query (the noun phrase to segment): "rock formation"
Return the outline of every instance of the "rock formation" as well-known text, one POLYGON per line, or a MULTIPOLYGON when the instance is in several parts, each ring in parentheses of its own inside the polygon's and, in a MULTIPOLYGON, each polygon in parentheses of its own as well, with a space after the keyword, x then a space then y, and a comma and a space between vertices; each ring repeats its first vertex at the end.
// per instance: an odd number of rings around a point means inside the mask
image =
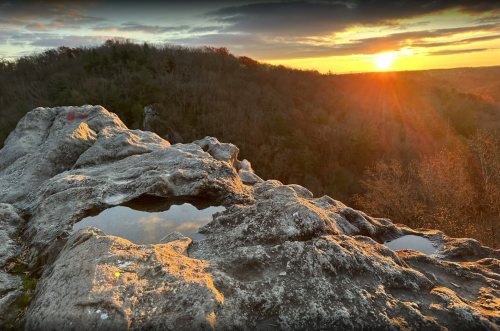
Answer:
MULTIPOLYGON (((22 254, 15 237, 19 235, 29 251, 25 253, 29 273, 39 278, 30 306, 17 326, 21 330, 449 330, 500 330, 500 251, 484 247, 473 239, 453 239, 436 230, 416 229, 394 224, 390 220, 373 218, 326 196, 316 198, 304 187, 259 178, 246 160, 238 161, 238 148, 210 137, 192 143, 172 145, 153 133, 127 129, 116 115, 99 106, 37 108, 26 115, 10 135, 0 153, 0 268, 22 254), (72 226, 89 213, 112 207, 145 195, 168 199, 209 198, 225 206, 227 211, 214 214, 212 221, 198 230, 206 236, 204 240, 193 241, 179 233, 168 235, 157 244, 137 245, 122 238, 107 235, 97 228, 88 228, 72 233, 72 226), (393 251, 382 244, 408 234, 428 237, 435 245, 438 252, 430 256, 411 250, 393 251)), ((0 281, 0 328, 15 316, 15 304, 22 292, 21 279, 11 271, 1 271, 0 281)))

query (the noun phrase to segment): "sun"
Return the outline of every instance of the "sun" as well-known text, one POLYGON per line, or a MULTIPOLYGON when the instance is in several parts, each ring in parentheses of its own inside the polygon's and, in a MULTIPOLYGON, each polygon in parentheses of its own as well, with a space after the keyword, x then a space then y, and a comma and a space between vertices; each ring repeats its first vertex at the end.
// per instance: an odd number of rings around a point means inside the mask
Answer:
POLYGON ((390 67, 391 64, 395 57, 396 56, 392 53, 382 53, 378 55, 375 61, 377 66, 380 70, 384 70, 390 67))

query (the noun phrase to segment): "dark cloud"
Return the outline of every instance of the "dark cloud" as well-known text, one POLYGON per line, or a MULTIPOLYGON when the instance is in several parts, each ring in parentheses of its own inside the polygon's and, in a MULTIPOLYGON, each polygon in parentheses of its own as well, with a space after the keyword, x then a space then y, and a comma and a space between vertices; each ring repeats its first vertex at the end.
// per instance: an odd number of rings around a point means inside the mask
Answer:
POLYGON ((465 12, 477 14, 493 10, 500 10, 500 1, 471 0, 408 0, 404 1, 370 0, 354 0, 349 2, 327 1, 316 2, 302 1, 288 1, 259 3, 220 8, 205 15, 218 22, 229 25, 225 31, 253 33, 260 33, 268 35, 295 36, 327 35, 342 31, 353 26, 368 26, 387 25, 400 26, 394 20, 411 18, 439 12, 447 9, 458 8, 465 12))
POLYGON ((93 28, 94 31, 114 31, 133 32, 137 32, 153 34, 158 34, 170 32, 179 32, 188 30, 191 27, 187 25, 173 26, 159 26, 145 25, 132 22, 122 23, 120 26, 102 26, 93 28))

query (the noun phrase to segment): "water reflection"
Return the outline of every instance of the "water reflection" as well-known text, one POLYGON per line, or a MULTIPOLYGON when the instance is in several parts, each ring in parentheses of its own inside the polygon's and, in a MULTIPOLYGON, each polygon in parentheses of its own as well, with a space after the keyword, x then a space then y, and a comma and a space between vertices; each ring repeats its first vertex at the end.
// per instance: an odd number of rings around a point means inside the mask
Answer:
POLYGON ((194 240, 200 240, 204 238, 203 234, 198 233, 198 228, 210 222, 214 213, 225 210, 224 206, 217 206, 211 201, 190 200, 178 201, 165 201, 165 199, 145 198, 140 198, 122 205, 106 209, 98 214, 90 215, 74 225, 73 229, 74 231, 91 226, 101 229, 104 233, 124 238, 136 244, 156 244, 165 236, 175 231, 178 231, 194 240))
POLYGON ((421 252, 428 255, 432 255, 436 252, 436 248, 433 246, 431 241, 425 238, 419 236, 413 235, 407 235, 399 238, 393 241, 384 243, 384 245, 393 250, 409 249, 421 252))

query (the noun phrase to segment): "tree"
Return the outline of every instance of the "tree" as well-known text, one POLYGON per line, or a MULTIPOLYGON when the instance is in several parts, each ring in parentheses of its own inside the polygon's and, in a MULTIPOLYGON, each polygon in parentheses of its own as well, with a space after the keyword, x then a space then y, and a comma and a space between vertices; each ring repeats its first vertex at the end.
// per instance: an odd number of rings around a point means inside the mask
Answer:
POLYGON ((411 165, 406 170, 398 160, 393 159, 388 162, 377 162, 374 166, 367 169, 365 174, 367 178, 361 181, 363 187, 366 193, 363 195, 356 195, 352 198, 352 202, 361 209, 375 216, 389 218, 408 225, 412 227, 417 227, 422 224, 422 220, 425 214, 425 208, 419 198, 415 166, 411 165))
POLYGON ((472 138, 469 144, 473 158, 475 169, 480 198, 479 203, 480 216, 478 225, 484 227, 483 232, 489 235, 488 244, 496 248, 499 246, 500 232, 500 140, 498 136, 486 131, 478 131, 472 138))
POLYGON ((473 218, 475 205, 476 195, 467 167, 468 151, 465 146, 461 146, 454 151, 442 151, 432 156, 423 158, 419 163, 417 173, 420 183, 420 191, 426 206, 426 219, 424 223, 426 227, 442 229, 450 235, 457 236, 473 236, 477 234, 475 227, 473 218))

